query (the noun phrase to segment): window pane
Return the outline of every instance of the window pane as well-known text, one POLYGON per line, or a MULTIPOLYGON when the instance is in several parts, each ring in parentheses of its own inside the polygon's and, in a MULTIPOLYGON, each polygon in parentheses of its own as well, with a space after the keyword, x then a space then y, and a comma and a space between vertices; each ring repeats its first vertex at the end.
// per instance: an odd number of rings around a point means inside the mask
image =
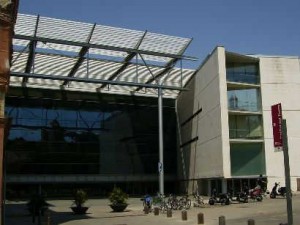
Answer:
POLYGON ((228 81, 233 82, 247 83, 254 84, 258 84, 259 82, 258 64, 254 64, 234 63, 227 63, 226 67, 227 79, 228 81))
POLYGON ((252 175, 265 174, 265 157, 263 149, 263 145, 260 143, 249 143, 245 144, 231 144, 230 149, 231 147, 230 153, 231 151, 231 172, 233 176, 252 175))
POLYGON ((259 112, 261 109, 260 99, 259 90, 257 89, 244 89, 242 90, 229 90, 227 93, 228 102, 228 106, 229 110, 248 111, 255 112, 259 112))

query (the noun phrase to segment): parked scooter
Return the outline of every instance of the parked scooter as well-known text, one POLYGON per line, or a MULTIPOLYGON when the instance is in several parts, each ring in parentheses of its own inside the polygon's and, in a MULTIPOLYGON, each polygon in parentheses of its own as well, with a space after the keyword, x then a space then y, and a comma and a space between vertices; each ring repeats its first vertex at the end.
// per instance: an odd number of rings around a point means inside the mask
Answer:
POLYGON ((263 195, 262 197, 263 192, 260 186, 256 186, 254 189, 250 189, 249 192, 249 196, 248 194, 249 199, 255 200, 259 201, 259 202, 263 200, 263 195))
POLYGON ((151 196, 147 194, 147 196, 146 194, 143 198, 139 199, 143 202, 144 211, 151 212, 152 210, 152 203, 153 201, 151 196))
POLYGON ((236 201, 242 203, 247 203, 248 201, 248 192, 244 190, 235 194, 233 194, 233 191, 230 191, 229 193, 229 197, 231 201, 236 201))
POLYGON ((270 194, 270 198, 276 198, 276 196, 280 196, 285 197, 286 195, 286 187, 280 187, 280 183, 275 182, 275 183, 270 194))
POLYGON ((229 205, 230 203, 230 199, 228 194, 226 193, 217 194, 217 193, 216 189, 213 189, 212 194, 208 202, 211 205, 215 205, 213 204, 219 203, 223 205, 229 205))

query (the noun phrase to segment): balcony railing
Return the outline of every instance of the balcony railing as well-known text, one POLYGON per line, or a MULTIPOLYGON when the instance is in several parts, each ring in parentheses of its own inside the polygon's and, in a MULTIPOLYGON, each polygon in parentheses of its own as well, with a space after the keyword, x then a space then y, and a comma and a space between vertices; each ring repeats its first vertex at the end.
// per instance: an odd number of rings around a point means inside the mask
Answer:
POLYGON ((256 129, 256 132, 253 132, 246 129, 230 129, 229 131, 230 139, 261 139, 263 137, 262 132, 258 132, 256 129))
POLYGON ((235 73, 227 72, 227 81, 230 82, 246 83, 249 84, 259 84, 259 76, 257 74, 243 73, 235 73))
POLYGON ((257 102, 242 101, 237 100, 237 98, 235 99, 229 99, 228 102, 228 110, 239 111, 257 112, 260 112, 261 110, 261 109, 260 105, 257 104, 257 102))

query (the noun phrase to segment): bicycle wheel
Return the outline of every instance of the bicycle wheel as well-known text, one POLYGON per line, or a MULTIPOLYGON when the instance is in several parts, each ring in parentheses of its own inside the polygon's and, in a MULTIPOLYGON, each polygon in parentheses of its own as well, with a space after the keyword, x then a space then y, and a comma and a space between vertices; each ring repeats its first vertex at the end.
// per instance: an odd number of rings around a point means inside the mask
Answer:
POLYGON ((191 200, 189 199, 187 199, 185 207, 186 209, 190 209, 191 205, 191 200))
POLYGON ((179 209, 180 205, 180 202, 176 199, 172 199, 174 200, 170 203, 171 209, 175 210, 179 209))

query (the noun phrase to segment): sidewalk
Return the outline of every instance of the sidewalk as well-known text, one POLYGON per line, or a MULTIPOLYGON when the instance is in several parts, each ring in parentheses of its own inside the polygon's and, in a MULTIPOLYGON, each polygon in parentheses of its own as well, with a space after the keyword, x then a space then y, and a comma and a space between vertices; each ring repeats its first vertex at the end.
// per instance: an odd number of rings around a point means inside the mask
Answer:
MULTIPOLYGON (((204 218, 204 224, 209 225, 218 225, 219 217, 226 216, 226 224, 234 225, 239 224, 247 224, 248 219, 255 219, 257 225, 265 225, 269 224, 278 225, 279 223, 286 222, 286 203, 285 199, 264 199, 263 202, 237 203, 233 202, 230 206, 213 205, 215 206, 205 205, 203 208, 193 207, 187 211, 187 221, 182 220, 182 211, 178 210, 172 211, 172 217, 169 217, 165 214, 154 215, 154 213, 145 214, 142 209, 142 203, 139 198, 130 198, 128 207, 125 212, 117 213, 112 212, 107 199, 90 199, 86 205, 90 207, 86 215, 74 215, 70 208, 72 200, 54 200, 48 201, 52 206, 49 211, 50 215, 50 225, 57 225, 118 225, 172 225, 176 224, 181 225, 193 225, 198 224, 198 214, 203 212, 204 218)), ((29 216, 25 206, 25 202, 8 202, 6 208, 6 214, 5 225, 32 225, 32 217, 29 216)), ((294 224, 300 224, 299 208, 300 196, 293 197, 294 213, 294 224)), ((41 221, 46 222, 46 216, 45 216, 41 221)))

